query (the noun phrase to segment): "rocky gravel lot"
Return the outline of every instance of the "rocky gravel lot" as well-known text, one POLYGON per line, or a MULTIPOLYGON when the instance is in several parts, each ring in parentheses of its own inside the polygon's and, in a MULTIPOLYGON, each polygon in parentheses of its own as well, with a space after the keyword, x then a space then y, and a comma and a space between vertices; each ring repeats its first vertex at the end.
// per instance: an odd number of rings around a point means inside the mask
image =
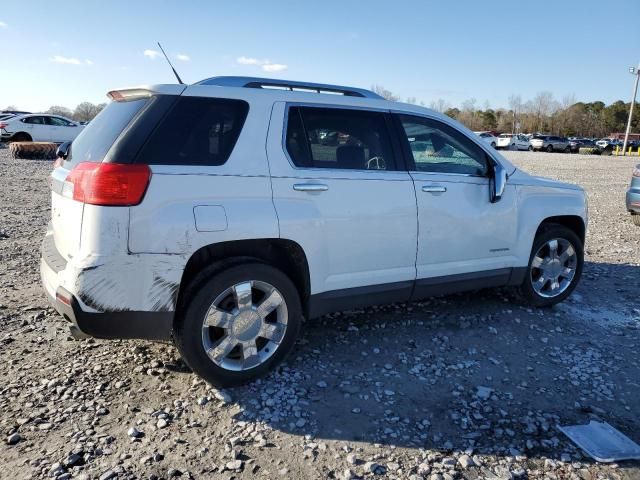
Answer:
POLYGON ((509 479, 513 478, 640 479, 640 461, 606 465, 593 462, 562 435, 557 426, 603 419, 640 443, 640 229, 633 226, 623 206, 633 160, 617 158, 507 151, 507 157, 530 172, 584 185, 591 201, 586 264, 581 285, 568 301, 552 310, 533 310, 520 305, 510 291, 482 291, 433 299, 419 304, 389 306, 333 315, 308 323, 290 360, 267 378, 245 387, 227 391, 214 390, 185 368, 172 345, 130 341, 73 340, 64 323, 47 305, 38 280, 39 245, 49 217, 48 162, 9 160, 6 149, 0 149, 0 426, 0 479, 42 478, 293 478, 509 479))

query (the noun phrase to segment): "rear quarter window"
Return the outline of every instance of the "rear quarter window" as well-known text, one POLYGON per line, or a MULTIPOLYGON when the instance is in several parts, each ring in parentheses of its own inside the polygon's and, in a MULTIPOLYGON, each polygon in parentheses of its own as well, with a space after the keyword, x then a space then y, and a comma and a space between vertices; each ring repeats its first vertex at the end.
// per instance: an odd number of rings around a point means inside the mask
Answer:
POLYGON ((249 108, 248 102, 240 100, 184 96, 179 98, 174 106, 153 132, 139 153, 136 162, 152 165, 194 165, 217 166, 224 164, 231 154, 244 124, 249 108))

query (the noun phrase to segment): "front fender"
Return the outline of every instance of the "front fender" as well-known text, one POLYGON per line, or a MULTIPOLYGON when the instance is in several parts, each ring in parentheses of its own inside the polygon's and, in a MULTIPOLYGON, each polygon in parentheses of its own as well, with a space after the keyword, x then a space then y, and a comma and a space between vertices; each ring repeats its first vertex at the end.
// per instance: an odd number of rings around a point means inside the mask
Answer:
POLYGON ((587 223, 587 201, 585 193, 580 189, 573 189, 542 185, 517 185, 519 225, 518 239, 517 243, 518 247, 517 256, 521 265, 528 265, 529 258, 536 233, 540 225, 548 218, 562 216, 577 217, 581 219, 586 231, 587 223))

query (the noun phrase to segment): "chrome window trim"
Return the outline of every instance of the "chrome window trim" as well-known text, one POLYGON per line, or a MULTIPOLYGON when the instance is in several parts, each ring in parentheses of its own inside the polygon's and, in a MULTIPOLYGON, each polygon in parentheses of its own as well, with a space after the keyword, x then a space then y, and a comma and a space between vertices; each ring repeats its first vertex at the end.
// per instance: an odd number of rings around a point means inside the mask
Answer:
MULTIPOLYGON (((408 173, 406 169, 398 170, 380 170, 358 169, 325 168, 311 167, 299 167, 295 165, 286 147, 286 140, 289 118, 289 112, 292 107, 307 107, 333 109, 356 110, 384 113, 390 113, 389 109, 373 107, 327 104, 323 103, 321 104, 310 102, 285 102, 284 118, 281 142, 281 146, 286 157, 291 167, 296 171, 311 172, 356 172, 396 174, 408 173)), ((391 136, 394 132, 388 132, 391 136)), ((396 167, 398 162, 396 160, 396 167)))

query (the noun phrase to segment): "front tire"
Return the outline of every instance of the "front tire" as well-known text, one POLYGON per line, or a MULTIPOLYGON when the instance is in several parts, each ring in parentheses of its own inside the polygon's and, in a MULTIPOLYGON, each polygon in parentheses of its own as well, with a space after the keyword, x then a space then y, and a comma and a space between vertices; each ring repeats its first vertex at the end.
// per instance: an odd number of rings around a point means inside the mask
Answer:
POLYGON ((200 277, 203 281, 186 288, 175 331, 175 343, 183 358, 192 370, 211 384, 218 387, 231 387, 249 382, 263 375, 280 363, 293 348, 302 323, 302 309, 298 291, 290 279, 278 269, 259 262, 246 262, 221 270, 214 267, 200 277))
POLYGON ((634 214, 636 215, 632 215, 632 221, 634 224, 635 225, 640 227, 640 214, 634 214))
POLYGON ((572 293, 580 279, 584 261, 584 253, 582 241, 573 231, 561 225, 555 224, 549 224, 540 229, 534 241, 532 250, 524 281, 520 288, 521 297, 529 304, 536 307, 548 307, 563 301, 572 293))
POLYGON ((554 150, 554 149, 552 145, 548 145, 546 149, 546 150, 548 153, 552 153, 554 150))

